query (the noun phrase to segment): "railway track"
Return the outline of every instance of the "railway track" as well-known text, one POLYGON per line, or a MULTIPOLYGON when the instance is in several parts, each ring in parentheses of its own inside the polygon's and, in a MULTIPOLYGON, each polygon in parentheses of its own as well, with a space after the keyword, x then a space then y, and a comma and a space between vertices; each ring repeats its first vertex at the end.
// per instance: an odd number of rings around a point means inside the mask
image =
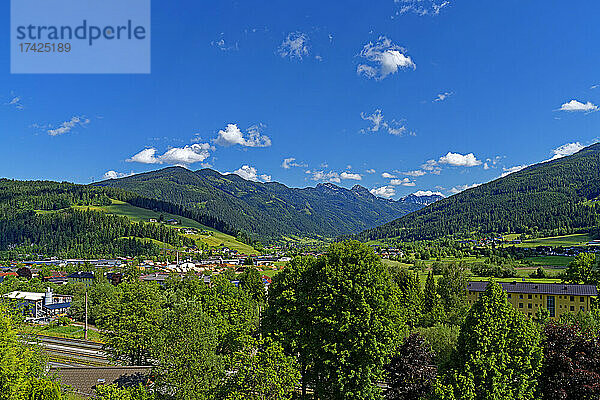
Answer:
POLYGON ((89 365, 98 366, 106 366, 111 364, 105 352, 101 343, 76 339, 72 339, 39 335, 24 337, 25 343, 38 345, 48 354, 50 363, 75 366, 89 365))

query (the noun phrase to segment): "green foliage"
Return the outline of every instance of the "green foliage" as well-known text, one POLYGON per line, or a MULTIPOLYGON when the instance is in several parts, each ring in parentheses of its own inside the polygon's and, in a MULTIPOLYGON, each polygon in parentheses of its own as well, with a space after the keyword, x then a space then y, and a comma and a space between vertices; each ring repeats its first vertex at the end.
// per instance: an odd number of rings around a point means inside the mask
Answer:
POLYGON ((433 271, 430 271, 427 277, 423 293, 423 300, 420 324, 422 326, 431 326, 444 320, 445 314, 441 303, 437 285, 434 276, 433 271))
POLYGON ((543 267, 538 267, 536 271, 530 274, 531 279, 532 278, 543 279, 548 277, 548 273, 546 271, 543 267))
POLYGON ((168 388, 174 398, 183 400, 208 399, 224 376, 224 361, 222 356, 217 354, 219 335, 211 319, 202 309, 202 304, 196 300, 181 300, 167 312, 155 346, 159 364, 155 371, 157 376, 157 384, 168 388))
POLYGON ((60 385, 47 379, 32 377, 28 379, 26 386, 26 392, 27 394, 25 398, 27 400, 59 400, 62 398, 61 389, 60 385))
POLYGON ((103 304, 103 311, 98 318, 98 325, 102 330, 102 336, 106 344, 109 354, 113 360, 126 362, 131 365, 150 365, 150 359, 154 356, 152 342, 158 335, 163 316, 162 309, 164 302, 164 298, 156 283, 145 283, 136 279, 120 284, 112 299, 103 304))
POLYGON ((564 281, 571 283, 580 283, 597 285, 600 279, 600 270, 596 255, 592 253, 580 253, 570 263, 565 272, 564 281))
POLYGON ((345 242, 332 245, 326 255, 318 258, 297 258, 281 273, 275 276, 269 292, 269 302, 264 321, 264 328, 269 335, 282 343, 288 354, 297 356, 302 376, 303 392, 309 384, 317 397, 332 399, 379 399, 382 391, 376 384, 382 377, 383 367, 392 350, 399 342, 403 329, 398 290, 380 260, 369 247, 356 242, 345 242))
POLYGON ((60 392, 57 393, 57 385, 49 381, 44 375, 45 360, 35 347, 25 345, 17 335, 18 318, 10 312, 5 303, 0 303, 0 400, 61 400, 60 392))
POLYGON ((449 322, 457 325, 461 323, 468 308, 466 299, 467 269, 465 265, 461 263, 451 263, 442 267, 442 275, 437 282, 438 288, 438 293, 440 297, 441 303, 446 314, 444 318, 449 322))
POLYGON ((446 378, 453 388, 455 397, 465 400, 502 399, 533 400, 542 361, 542 350, 539 331, 533 323, 508 303, 505 293, 500 285, 490 281, 485 292, 472 307, 468 314, 459 334, 454 368, 447 373, 446 378))
POLYGON ((474 234, 503 233, 544 233, 548 236, 562 235, 588 229, 600 225, 600 202, 588 202, 600 196, 600 144, 594 144, 572 156, 532 166, 520 171, 438 201, 423 209, 384 225, 364 232, 358 237, 362 240, 371 240, 394 237, 398 237, 404 240, 432 239, 450 235, 470 237, 474 234))
MULTIPOLYGON (((102 182, 97 185, 121 188, 148 198, 152 198, 176 205, 191 213, 211 216, 240 231, 247 232, 259 237, 274 238, 291 235, 308 236, 314 235, 333 236, 349 233, 355 233, 368 228, 376 226, 421 208, 421 205, 405 202, 393 202, 375 197, 364 188, 358 186, 349 190, 329 184, 321 184, 314 188, 297 189, 274 183, 264 184, 244 180, 236 175, 224 175, 209 169, 194 171, 178 167, 172 167, 121 179, 102 182)), ((241 235, 237 235, 244 242, 249 242, 241 235)), ((145 204, 146 208, 152 208, 145 204)))
POLYGON ((516 269, 513 265, 509 265, 505 264, 503 265, 484 263, 475 264, 471 267, 471 271, 475 276, 490 277, 503 278, 516 277, 517 273, 516 269))
POLYGON ((435 355, 434 359, 437 365, 440 370, 446 370, 451 364, 458 340, 458 336, 460 331, 460 327, 446 324, 439 324, 439 323, 427 328, 418 328, 416 331, 422 335, 430 346, 435 355))
POLYGON ((106 400, 152 400, 156 399, 155 395, 148 392, 145 388, 141 386, 130 388, 119 388, 116 384, 110 385, 98 385, 95 389, 97 399, 106 400))
POLYGON ((250 294, 251 297, 260 304, 264 304, 266 301, 266 289, 264 284, 262 280, 262 274, 255 268, 250 267, 246 267, 246 268, 239 278, 242 286, 243 290, 250 294))
POLYGON ((423 295, 418 274, 410 271, 405 268, 390 268, 392 278, 398 287, 400 295, 400 301, 403 306, 407 324, 411 328, 418 325, 421 318, 423 295))
POLYGON ((226 378, 221 385, 220 395, 216 397, 231 400, 291 400, 295 391, 295 387, 300 380, 300 376, 295 359, 285 354, 280 344, 267 340, 261 343, 251 340, 249 346, 233 354, 233 373, 226 378))

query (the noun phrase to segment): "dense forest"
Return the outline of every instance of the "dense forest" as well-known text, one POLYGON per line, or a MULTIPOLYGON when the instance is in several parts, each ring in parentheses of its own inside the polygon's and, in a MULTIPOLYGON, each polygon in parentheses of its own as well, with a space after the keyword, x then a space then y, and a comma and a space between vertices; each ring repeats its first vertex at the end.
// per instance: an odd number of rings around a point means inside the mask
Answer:
POLYGON ((413 199, 396 201, 379 198, 373 195, 365 188, 357 185, 350 190, 328 183, 301 189, 288 187, 278 183, 261 183, 245 180, 235 174, 223 175, 216 171, 208 169, 192 171, 179 167, 170 167, 164 169, 99 183, 96 185, 119 188, 150 198, 181 206, 198 216, 213 217, 227 225, 261 238, 279 238, 283 236, 297 235, 304 237, 321 235, 331 237, 361 231, 387 222, 424 207, 413 199))
POLYGON ((137 255, 153 255, 158 253, 160 249, 158 245, 145 239, 152 239, 175 246, 191 246, 195 244, 192 240, 179 235, 175 230, 161 225, 141 223, 131 223, 128 218, 109 215, 102 212, 86 209, 75 209, 70 206, 98 206, 111 204, 110 196, 127 198, 128 194, 115 191, 111 192, 100 188, 45 181, 33 181, 25 182, 2 179, 0 183, 0 251, 13 251, 29 254, 51 255, 67 257, 87 257, 137 255))
POLYGON ((595 144, 571 156, 534 165, 507 176, 468 190, 437 202, 423 209, 384 225, 361 233, 357 238, 364 240, 396 237, 403 240, 431 239, 450 235, 461 236, 495 233, 538 233, 542 235, 561 235, 589 229, 600 224, 600 144, 595 144))

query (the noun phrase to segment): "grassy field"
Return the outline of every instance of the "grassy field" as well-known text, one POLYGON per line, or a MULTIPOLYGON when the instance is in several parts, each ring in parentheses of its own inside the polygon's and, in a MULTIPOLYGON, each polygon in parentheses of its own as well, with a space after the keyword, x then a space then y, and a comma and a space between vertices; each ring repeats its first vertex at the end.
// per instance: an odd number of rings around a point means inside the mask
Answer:
MULTIPOLYGON (((527 282, 550 283, 560 282, 561 280, 556 277, 561 271, 557 270, 553 270, 545 271, 549 274, 549 278, 539 279, 534 279, 529 277, 530 273, 534 272, 537 268, 537 266, 522 268, 517 268, 517 277, 505 278, 493 278, 497 281, 502 282, 511 282, 516 280, 519 281, 525 278, 527 282)), ((404 267, 408 268, 413 266, 412 265, 399 262, 394 260, 382 259, 383 263, 387 265, 394 266, 404 267)), ((428 271, 418 271, 421 284, 424 285, 427 277, 428 271)), ((491 278, 471 275, 468 279, 474 281, 487 281, 491 278)), ((463 260, 471 263, 478 259, 473 257, 463 260)), ((426 262, 428 267, 434 262, 426 262)), ((460 261, 455 259, 453 260, 448 259, 447 261, 460 261)), ((436 275, 434 279, 438 279, 440 276, 436 275)))
MULTIPOLYGON (((84 337, 83 327, 78 325, 61 326, 43 325, 28 325, 23 329, 23 333, 30 334, 35 334, 55 337, 59 337, 73 339, 83 339, 84 337)), ((88 332, 88 340, 100 342, 100 335, 97 331, 90 329, 88 332)))
POLYGON ((164 220, 175 219, 181 221, 181 225, 177 225, 177 227, 183 227, 196 229, 196 230, 209 232, 209 234, 185 235, 194 239, 203 242, 212 247, 219 247, 224 246, 245 254, 257 254, 256 250, 250 246, 240 242, 233 236, 225 234, 214 229, 203 225, 194 220, 171 214, 155 212, 151 210, 136 207, 124 202, 116 200, 112 200, 112 204, 108 206, 78 206, 75 208, 96 210, 119 216, 125 216, 136 222, 143 221, 147 222, 151 218, 158 219, 162 213, 164 220))
POLYGON ((556 268, 557 267, 567 267, 569 263, 573 260, 573 257, 565 256, 543 256, 539 257, 528 257, 524 260, 531 262, 535 266, 552 267, 556 268))
POLYGON ((515 246, 520 247, 526 247, 549 246, 566 246, 564 247, 584 245, 592 239, 588 234, 574 234, 570 235, 551 237, 542 238, 527 240, 515 246))

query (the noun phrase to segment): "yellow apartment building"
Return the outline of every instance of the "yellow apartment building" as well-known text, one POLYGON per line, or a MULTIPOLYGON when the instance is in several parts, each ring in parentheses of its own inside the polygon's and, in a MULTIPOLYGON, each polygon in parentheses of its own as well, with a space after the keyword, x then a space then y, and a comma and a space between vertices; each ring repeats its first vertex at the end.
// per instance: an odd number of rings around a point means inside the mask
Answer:
MULTIPOLYGON (((550 313, 550 318, 557 318, 565 312, 589 311, 592 297, 597 297, 597 289, 595 285, 570 284, 556 283, 539 283, 514 281, 512 282, 498 282, 507 294, 508 300, 513 306, 529 316, 534 316, 540 307, 546 308, 550 313)), ((470 305, 474 304, 484 291, 485 292, 488 282, 467 282, 467 297, 470 305)))

